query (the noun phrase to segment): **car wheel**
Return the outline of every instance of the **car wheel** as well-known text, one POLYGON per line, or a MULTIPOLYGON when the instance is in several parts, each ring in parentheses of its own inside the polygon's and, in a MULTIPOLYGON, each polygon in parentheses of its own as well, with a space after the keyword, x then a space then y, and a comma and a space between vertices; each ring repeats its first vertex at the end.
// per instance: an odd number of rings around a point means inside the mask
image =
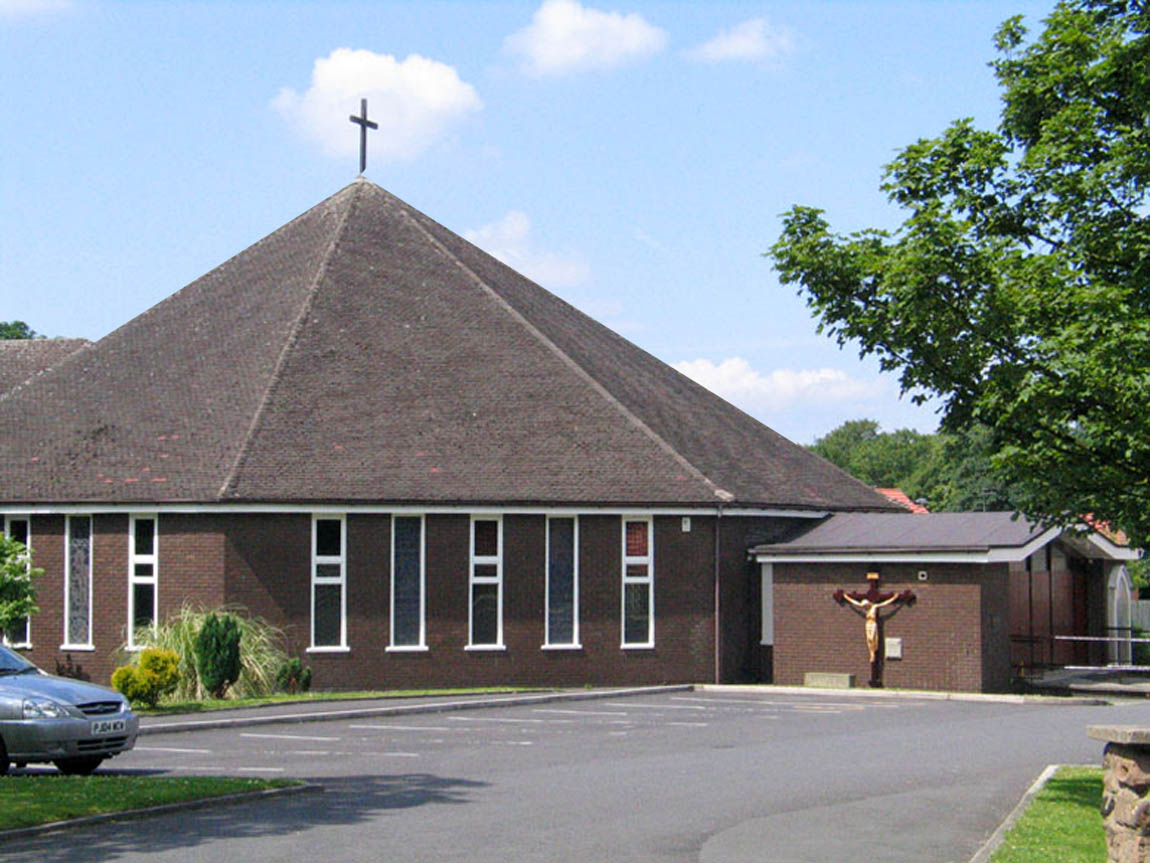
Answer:
POLYGON ((104 760, 104 756, 85 756, 58 760, 53 763, 61 773, 67 775, 88 775, 95 771, 104 760))

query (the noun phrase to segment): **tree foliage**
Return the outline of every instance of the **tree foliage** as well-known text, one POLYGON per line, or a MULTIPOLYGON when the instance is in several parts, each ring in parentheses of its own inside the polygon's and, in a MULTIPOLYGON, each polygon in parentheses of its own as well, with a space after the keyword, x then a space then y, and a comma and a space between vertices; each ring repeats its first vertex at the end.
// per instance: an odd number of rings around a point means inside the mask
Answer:
POLYGON ((200 681, 204 688, 213 698, 223 699, 228 688, 238 680, 241 672, 241 632, 235 617, 229 614, 217 615, 211 612, 204 621, 195 641, 196 663, 200 681))
POLYGON ((35 579, 43 575, 43 571, 32 566, 30 555, 25 545, 0 533, 0 633, 7 632, 20 624, 27 618, 39 610, 36 602, 35 579))
POLYGON ((1070 524, 1088 513, 1126 531, 1138 545, 1150 541, 1150 217, 1146 192, 1150 185, 1150 10, 1133 0, 1061 0, 1030 44, 1020 17, 1008 19, 997 32, 998 58, 991 64, 1003 90, 1002 120, 996 131, 979 130, 969 118, 955 122, 937 138, 919 140, 902 151, 886 169, 883 189, 906 216, 895 232, 871 229, 845 236, 832 233, 820 210, 798 205, 785 214, 782 234, 770 251, 783 283, 797 285, 820 322, 818 328, 900 374, 902 390, 919 401, 936 395, 943 403, 942 429, 952 433, 984 425, 993 468, 1019 508, 1055 523, 1070 524))
POLYGON ((863 419, 844 422, 808 448, 871 486, 879 488, 899 488, 913 500, 922 501, 931 511, 1008 511, 1016 509, 1014 489, 1001 483, 990 467, 989 432, 979 425, 961 433, 926 434, 906 429, 883 433, 875 420, 863 419))
POLYGON ((30 339, 43 337, 32 329, 23 321, 13 320, 15 321, 7 322, 0 321, 0 340, 30 339))

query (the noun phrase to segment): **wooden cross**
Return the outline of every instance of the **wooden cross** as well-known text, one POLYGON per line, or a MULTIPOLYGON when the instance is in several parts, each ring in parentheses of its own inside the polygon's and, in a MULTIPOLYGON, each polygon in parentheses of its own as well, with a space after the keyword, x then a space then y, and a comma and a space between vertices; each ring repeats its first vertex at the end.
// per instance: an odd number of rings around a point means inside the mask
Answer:
POLYGON ((353 114, 348 117, 350 121, 360 126, 360 174, 362 175, 366 168, 366 149, 367 141, 366 134, 368 129, 378 129, 378 123, 368 120, 367 115, 367 99, 361 99, 361 109, 359 117, 353 114))
POLYGON ((871 678, 868 685, 873 688, 882 688, 882 652, 880 648, 880 641, 883 618, 879 614, 879 609, 890 607, 892 613, 903 605, 911 605, 917 600, 912 590, 905 590, 900 593, 882 593, 878 587, 880 576, 878 572, 867 572, 869 587, 867 591, 849 593, 840 588, 832 594, 834 600, 840 604, 847 603, 866 617, 865 632, 871 667, 871 678))

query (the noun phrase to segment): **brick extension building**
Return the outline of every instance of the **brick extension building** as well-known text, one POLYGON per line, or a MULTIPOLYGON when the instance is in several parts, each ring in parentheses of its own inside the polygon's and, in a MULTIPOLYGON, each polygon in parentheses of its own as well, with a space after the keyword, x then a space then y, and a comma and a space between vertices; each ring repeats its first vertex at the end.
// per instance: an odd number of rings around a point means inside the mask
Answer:
MULTIPOLYGON (((786 657, 778 671, 785 680, 826 646, 853 643, 859 625, 825 600, 825 586, 799 596, 788 585, 840 576, 846 587, 862 578, 855 564, 817 576, 780 563, 765 588, 749 549, 788 542, 850 514, 903 512, 897 505, 777 434, 371 183, 360 179, 98 342, 0 343, 0 512, 6 532, 28 541, 41 568, 40 613, 10 637, 42 665, 106 682, 117 646, 185 603, 240 606, 282 627, 323 688, 515 683, 559 684, 772 679, 772 649, 786 657)), ((938 672, 954 655, 920 648, 908 634, 907 655, 934 656, 922 676, 896 680, 904 685, 999 686, 999 677, 938 672)), ((922 604, 897 618, 900 627, 914 615, 967 627, 973 607, 947 599, 948 618, 922 604)), ((932 516, 890 515, 924 526, 932 516)))

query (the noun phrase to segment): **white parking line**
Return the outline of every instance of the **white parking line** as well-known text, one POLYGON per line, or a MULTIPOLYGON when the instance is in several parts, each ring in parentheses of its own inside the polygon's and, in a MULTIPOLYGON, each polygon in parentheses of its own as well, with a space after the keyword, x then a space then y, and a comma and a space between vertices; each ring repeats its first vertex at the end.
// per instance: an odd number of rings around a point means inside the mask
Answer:
POLYGON ((627 716, 628 714, 622 711, 598 711, 550 708, 552 709, 538 708, 532 711, 538 713, 590 716, 613 716, 611 717, 627 716))
POLYGON ((516 724, 571 724, 575 720, 555 719, 511 718, 479 717, 449 717, 449 721, 464 722, 482 722, 516 724))
POLYGON ((239 736, 246 738, 294 740, 328 742, 339 742, 342 738, 327 736, 311 736, 282 734, 241 733, 239 736))
POLYGON ((674 710, 707 710, 708 708, 704 706, 688 705, 632 704, 609 703, 604 706, 615 707, 625 707, 631 709, 674 710))
POLYGON ((381 724, 352 724, 347 727, 352 729, 363 730, 383 730, 406 731, 414 731, 418 732, 425 731, 443 732, 448 731, 461 731, 464 729, 441 726, 412 726, 381 724))
POLYGON ((133 751, 140 752, 161 752, 176 753, 199 754, 211 754, 214 750, 206 749, 188 748, 166 747, 154 747, 136 746, 133 751))
POLYGON ((707 727, 709 723, 703 722, 671 721, 669 721, 662 724, 669 726, 688 727, 707 727))
POLYGON ((404 752, 377 752, 369 754, 379 757, 414 758, 420 757, 420 753, 404 752))

